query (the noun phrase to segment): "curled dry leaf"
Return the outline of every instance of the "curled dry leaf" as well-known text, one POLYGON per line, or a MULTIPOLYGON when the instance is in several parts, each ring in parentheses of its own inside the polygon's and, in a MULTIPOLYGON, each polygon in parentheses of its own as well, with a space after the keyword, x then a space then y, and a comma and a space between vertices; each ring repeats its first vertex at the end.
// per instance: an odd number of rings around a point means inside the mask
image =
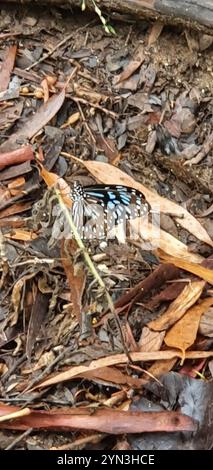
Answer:
POLYGON ((151 28, 151 30, 149 34, 148 41, 148 47, 149 47, 156 42, 158 38, 159 38, 162 31, 165 25, 158 20, 156 20, 153 24, 151 28))
POLYGON ((196 421, 189 417, 178 412, 172 411, 154 412, 126 411, 122 411, 114 409, 105 408, 92 411, 86 408, 70 409, 51 410, 47 411, 41 410, 20 410, 20 408, 0 404, 0 415, 3 419, 10 414, 18 418, 19 417, 18 421, 10 422, 6 421, 0 425, 1 428, 25 430, 29 428, 42 429, 53 429, 92 430, 112 434, 151 432, 168 431, 166 432, 189 431, 194 431, 198 428, 196 421))
POLYGON ((125 68, 125 70, 118 75, 115 80, 115 85, 118 85, 118 83, 121 87, 121 82, 128 79, 140 66, 143 62, 145 57, 144 53, 144 49, 143 45, 139 45, 139 46, 136 50, 132 59, 129 63, 125 68))
MULTIPOLYGON (((162 197, 150 190, 140 183, 136 182, 132 177, 126 174, 119 169, 107 163, 88 160, 86 162, 76 158, 71 157, 81 165, 84 165, 87 169, 96 179, 105 184, 120 184, 135 188, 144 193, 153 210, 156 210, 165 213, 173 214, 178 224, 185 228, 197 238, 207 244, 213 247, 213 242, 206 231, 200 223, 184 208, 175 203, 174 202, 162 197)), ((176 248, 177 238, 172 237, 174 248, 176 248)), ((187 250, 186 246, 183 243, 181 248, 185 247, 183 254, 185 258, 187 250)))
POLYGON ((158 250, 158 254, 161 260, 167 263, 171 263, 175 265, 175 266, 194 274, 199 277, 203 279, 210 284, 213 284, 213 270, 207 268, 201 265, 192 263, 192 262, 186 260, 181 258, 177 258, 173 256, 168 256, 168 254, 164 253, 163 252, 158 250))
POLYGON ((16 150, 9 152, 0 153, 0 170, 1 170, 6 166, 14 165, 20 163, 30 160, 34 159, 34 155, 32 146, 30 145, 26 145, 16 150))
POLYGON ((179 349, 183 352, 183 357, 185 356, 185 352, 194 342, 196 338, 198 329, 199 327, 200 319, 203 314, 213 303, 213 298, 207 298, 202 301, 197 305, 190 308, 187 312, 169 331, 166 335, 164 339, 166 345, 173 348, 174 347, 179 349))
POLYGON ((59 189, 60 193, 61 196, 64 202, 68 207, 72 207, 72 201, 69 196, 70 192, 70 188, 69 186, 63 178, 59 178, 56 174, 48 171, 44 168, 40 162, 39 163, 40 169, 40 173, 46 184, 47 184, 48 188, 55 187, 59 189))
MULTIPOLYGON (((43 388, 55 384, 70 380, 85 373, 108 366, 119 364, 126 364, 130 361, 126 354, 117 354, 115 355, 109 356, 99 359, 94 360, 89 363, 85 365, 73 366, 66 370, 58 373, 51 377, 36 385, 31 391, 39 388, 43 388)), ((131 358, 133 362, 165 360, 181 357, 181 353, 177 350, 164 350, 166 351, 148 352, 136 352, 130 353, 131 358)), ((190 351, 186 353, 186 358, 193 359, 213 357, 213 351, 190 351)))
POLYGON ((86 280, 86 275, 82 265, 74 265, 72 261, 73 256, 77 250, 77 243, 73 240, 69 240, 69 244, 66 250, 64 244, 61 250, 62 263, 68 282, 71 294, 70 299, 73 305, 73 311, 76 316, 78 321, 81 326, 82 324, 82 298, 85 286, 86 280))
POLYGON ((0 92, 1 92, 5 91, 8 87, 10 80, 11 73, 13 69, 15 61, 17 49, 17 45, 13 45, 8 48, 6 52, 6 56, 1 65, 0 70, 0 92))
POLYGON ((13 288, 12 292, 11 301, 14 311, 11 318, 10 319, 10 325, 12 326, 16 324, 18 319, 19 312, 21 300, 22 292, 23 287, 27 280, 32 279, 34 276, 35 278, 36 273, 31 273, 29 274, 24 276, 16 282, 13 288))
POLYGON ((170 305, 167 311, 160 317, 148 323, 148 327, 155 331, 159 331, 166 330, 179 320, 185 313, 199 298, 205 285, 205 281, 198 281, 196 282, 192 282, 187 285, 180 294, 170 305))

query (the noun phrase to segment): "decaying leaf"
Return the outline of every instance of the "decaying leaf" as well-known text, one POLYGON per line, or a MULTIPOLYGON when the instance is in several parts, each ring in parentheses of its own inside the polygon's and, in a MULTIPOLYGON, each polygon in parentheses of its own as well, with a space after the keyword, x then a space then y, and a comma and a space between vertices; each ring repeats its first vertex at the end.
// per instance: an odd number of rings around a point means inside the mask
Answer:
MULTIPOLYGON (((89 364, 84 365, 74 366, 51 377, 45 380, 34 387, 33 389, 42 388, 65 381, 70 380, 75 377, 79 376, 92 370, 99 369, 107 366, 111 366, 119 364, 124 364, 128 363, 129 359, 126 354, 117 354, 112 356, 108 356, 103 358, 91 361, 89 364)), ((130 354, 131 358, 133 362, 142 361, 168 360, 176 358, 181 357, 181 353, 177 350, 164 350, 166 351, 148 352, 134 352, 130 354)), ((186 353, 186 358, 196 359, 199 358, 205 358, 213 356, 213 351, 190 351, 186 353)))
POLYGON ((70 299, 73 305, 73 312, 76 316, 79 323, 82 324, 82 298, 85 286, 86 280, 86 274, 84 269, 82 265, 73 264, 73 257, 77 249, 77 243, 73 240, 69 240, 69 244, 65 248, 65 244, 63 245, 61 250, 62 262, 64 270, 66 274, 71 294, 70 295, 70 299))
POLYGON ((176 323, 185 313, 199 298, 202 292, 205 285, 205 281, 198 281, 196 282, 191 282, 185 287, 181 293, 170 305, 167 311, 161 316, 155 320, 149 322, 148 327, 156 331, 161 331, 166 330, 176 323))
POLYGON ((158 254, 160 257, 162 261, 166 262, 173 263, 175 266, 194 274, 201 278, 210 284, 213 284, 213 270, 209 269, 204 266, 199 264, 195 264, 185 259, 174 257, 176 256, 169 256, 169 255, 158 250, 158 254))
POLYGON ((49 296, 38 291, 35 297, 32 307, 30 319, 28 327, 26 347, 26 353, 29 360, 31 359, 31 353, 42 324, 45 318, 45 316, 48 310, 49 296))
POLYGON ((11 298, 11 302, 13 306, 14 311, 11 317, 10 318, 10 325, 12 326, 16 324, 18 319, 19 312, 21 299, 23 286, 25 285, 26 281, 35 277, 36 273, 37 272, 35 272, 26 275, 19 279, 15 284, 13 288, 11 298))
POLYGON ((197 427, 196 423, 193 419, 176 412, 145 412, 123 411, 113 409, 105 408, 98 410, 91 411, 86 408, 70 409, 65 409, 45 411, 41 410, 38 411, 30 410, 21 414, 21 408, 0 404, 0 417, 5 418, 11 414, 20 419, 10 422, 5 420, 4 424, 0 424, 1 428, 25 430, 32 427, 36 429, 52 428, 56 429, 89 430, 94 430, 111 434, 151 432, 168 431, 172 432, 183 431, 195 431, 197 427))
POLYGON ((1 92, 7 89, 9 84, 11 72, 12 72, 14 66, 17 49, 17 45, 11 45, 6 51, 6 56, 1 65, 0 70, 0 92, 1 92))
POLYGON ((198 329, 199 327, 200 319, 203 314, 213 303, 213 298, 207 298, 202 301, 197 305, 190 308, 186 313, 167 333, 164 339, 166 345, 173 348, 174 347, 180 349, 182 352, 184 357, 186 349, 193 345, 196 338, 198 329))
POLYGON ((0 150, 3 151, 11 150, 17 147, 17 143, 16 142, 20 139, 30 139, 51 120, 59 110, 64 102, 65 96, 65 89, 63 89, 58 95, 54 95, 45 103, 41 105, 37 112, 33 115, 31 119, 29 119, 21 125, 20 121, 20 129, 9 137, 9 139, 0 146, 0 150))
POLYGON ((151 330, 147 327, 143 327, 143 328, 140 339, 138 343, 139 349, 142 353, 142 351, 146 352, 151 351, 157 351, 161 348, 165 334, 164 330, 160 332, 155 332, 151 330))
POLYGON ((143 62, 145 57, 144 52, 144 47, 143 45, 139 45, 134 54, 133 58, 126 67, 123 72, 116 77, 115 84, 121 86, 121 82, 128 79, 140 66, 143 62))

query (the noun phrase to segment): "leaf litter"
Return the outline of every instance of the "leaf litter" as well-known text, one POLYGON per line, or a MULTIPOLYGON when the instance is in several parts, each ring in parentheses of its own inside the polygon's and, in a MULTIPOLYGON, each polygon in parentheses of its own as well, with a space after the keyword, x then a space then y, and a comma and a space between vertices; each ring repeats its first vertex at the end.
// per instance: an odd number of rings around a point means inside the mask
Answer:
MULTIPOLYGON (((31 437, 43 448, 61 448, 59 434, 64 433, 68 448, 109 447, 108 434, 113 435, 113 446, 148 449, 151 441, 158 448, 181 448, 184 436, 189 448, 208 448, 212 419, 205 421, 204 416, 211 417, 212 339, 212 198, 212 87, 209 75, 212 68, 211 43, 200 32, 199 41, 190 34, 180 35, 179 30, 167 31, 159 21, 151 27, 146 23, 142 32, 135 27, 130 30, 128 24, 116 25, 117 37, 107 36, 99 25, 85 23, 83 15, 79 15, 80 26, 62 12, 50 25, 48 9, 41 12, 32 6, 32 17, 13 16, 15 36, 10 40, 6 22, 0 37, 1 82, 0 115, 0 255, 0 363, 1 385, 0 414, 0 448, 5 448, 5 432, 30 430, 31 435, 16 444, 15 438, 10 440, 15 448, 30 448, 31 437), (119 232, 102 246, 96 239, 81 247, 72 239, 68 242, 60 235, 56 241, 52 235, 57 219, 56 201, 60 201, 62 211, 72 207, 70 188, 75 180, 86 186, 98 183, 124 185, 137 189, 144 194, 153 212, 161 213, 160 226, 142 221, 141 237, 123 240, 119 232), (41 433, 43 429, 51 430, 51 438, 41 433), (153 404, 145 395, 155 393, 153 404), (169 407, 162 406, 166 395, 169 407), (198 412, 197 401, 203 405, 198 412), (70 34, 70 21, 74 23, 70 34)), ((136 232, 141 220, 133 220, 130 227, 136 232)))

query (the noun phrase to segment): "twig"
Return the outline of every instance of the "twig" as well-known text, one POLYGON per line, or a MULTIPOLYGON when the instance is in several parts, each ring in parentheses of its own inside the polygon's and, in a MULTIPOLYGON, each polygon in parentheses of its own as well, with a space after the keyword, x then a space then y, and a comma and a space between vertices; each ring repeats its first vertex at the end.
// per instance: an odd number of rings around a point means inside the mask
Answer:
POLYGON ((15 361, 13 365, 6 373, 2 375, 1 380, 1 384, 4 384, 7 380, 13 373, 16 369, 16 368, 22 364, 27 357, 28 356, 24 353, 20 358, 15 361))
POLYGON ((12 419, 18 419, 24 417, 22 416, 26 416, 30 415, 31 411, 29 408, 25 408, 24 406, 24 408, 9 414, 2 416, 0 416, 0 423, 11 420, 12 419))
POLYGON ((97 433, 77 439, 73 442, 65 444, 59 447, 53 447, 48 450, 55 450, 59 451, 68 450, 79 450, 83 448, 86 444, 90 443, 97 444, 107 436, 107 434, 101 433, 97 433))
POLYGON ((28 429, 13 440, 4 450, 10 450, 14 448, 16 444, 17 444, 21 441, 22 441, 23 438, 26 437, 32 432, 33 428, 30 428, 28 429))
POLYGON ((87 122, 85 117, 81 106, 79 102, 77 102, 77 105, 82 118, 83 122, 84 123, 88 133, 91 138, 92 141, 95 145, 96 141, 96 140, 92 133, 92 132, 87 122))
POLYGON ((117 113, 116 113, 105 108, 97 104, 91 103, 83 98, 75 97, 68 93, 67 96, 75 102, 77 103, 80 102, 80 103, 88 105, 93 108, 96 108, 103 112, 107 115, 110 115, 113 119, 117 119, 118 117, 117 113))
POLYGON ((88 23, 82 27, 80 27, 75 31, 73 31, 62 40, 53 48, 49 52, 45 54, 39 59, 25 69, 27 71, 28 71, 48 58, 58 49, 73 37, 74 35, 75 34, 88 28, 90 25, 95 23, 96 21, 97 20, 92 20, 92 21, 88 23))

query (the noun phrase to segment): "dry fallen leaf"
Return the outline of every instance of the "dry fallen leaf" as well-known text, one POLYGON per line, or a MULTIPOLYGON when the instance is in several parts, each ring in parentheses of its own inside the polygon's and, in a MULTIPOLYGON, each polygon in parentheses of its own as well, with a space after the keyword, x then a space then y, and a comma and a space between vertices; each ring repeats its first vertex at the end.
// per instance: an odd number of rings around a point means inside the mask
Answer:
POLYGON ((1 92, 5 91, 8 87, 10 80, 11 73, 13 69, 15 61, 17 49, 17 45, 10 45, 6 52, 6 56, 1 64, 0 69, 0 92, 1 92))
POLYGON ((213 307, 210 307, 202 316, 199 327, 199 333, 203 335, 203 336, 212 337, 213 337, 213 307))
MULTIPOLYGON (((89 363, 85 365, 73 366, 66 370, 58 373, 51 377, 36 385, 31 391, 39 388, 43 388, 55 384, 70 380, 85 373, 109 366, 112 366, 118 364, 125 364, 129 362, 129 359, 126 354, 117 354, 94 360, 89 363)), ((133 362, 149 361, 164 360, 176 358, 181 357, 181 353, 177 350, 164 350, 166 351, 148 352, 136 352, 130 353, 131 358, 133 362)), ((193 359, 213 357, 213 351, 190 351, 186 353, 186 358, 193 359)))
POLYGON ((156 351, 160 350, 161 347, 164 339, 165 333, 164 331, 160 332, 156 332, 149 329, 148 327, 144 326, 142 330, 141 336, 138 343, 139 349, 142 353, 142 351, 147 352, 152 351, 156 351))
POLYGON ((0 404, 0 420, 4 421, 0 427, 6 429, 16 429, 23 430, 31 428, 38 429, 69 429, 78 431, 81 430, 95 430, 101 432, 112 434, 151 432, 168 431, 166 432, 189 431, 195 431, 197 428, 197 422, 190 417, 174 411, 147 412, 135 411, 127 411, 105 408, 95 410, 91 413, 90 409, 83 407, 76 409, 44 410, 31 410, 27 408, 21 411, 21 408, 0 404), (10 421, 9 416, 20 419, 14 421, 10 421))
POLYGON ((37 238, 37 234, 33 233, 34 232, 29 232, 25 230, 18 229, 12 231, 14 232, 5 234, 5 238, 7 238, 15 240, 25 241, 29 241, 33 240, 37 238))
POLYGON ((190 308, 187 312, 167 333, 164 339, 166 345, 173 348, 174 347, 180 349, 183 354, 183 358, 185 355, 185 351, 192 345, 193 345, 196 338, 198 329, 199 327, 200 319, 203 314, 213 303, 213 298, 207 298, 202 301, 197 305, 190 308))
POLYGON ((70 291, 70 300, 73 305, 73 313, 75 314, 80 325, 82 325, 82 298, 85 286, 86 280, 86 274, 83 268, 83 265, 79 265, 76 263, 72 262, 72 259, 75 254, 77 250, 77 243, 73 240, 69 240, 69 246, 67 246, 65 251, 65 245, 62 246, 61 251, 62 264, 67 278, 70 291))
POLYGON ((194 274, 199 277, 201 278, 210 284, 213 284, 213 270, 207 268, 199 264, 195 264, 191 262, 184 259, 175 257, 176 256, 168 256, 168 254, 161 252, 163 251, 158 250, 158 255, 163 262, 175 264, 175 266, 194 274))
POLYGON ((39 163, 40 169, 40 173, 46 184, 47 184, 48 188, 54 187, 54 186, 59 189, 60 193, 61 196, 64 202, 68 207, 72 207, 72 201, 69 196, 70 192, 70 188, 69 186, 63 178, 59 178, 56 174, 48 171, 44 168, 40 162, 39 163))
POLYGON ((10 319, 10 325, 12 326, 16 324, 18 319, 19 312, 21 300, 22 292, 24 286, 27 280, 31 279, 36 276, 36 271, 32 273, 28 274, 19 279, 15 284, 12 291, 11 300, 12 305, 14 310, 10 319))
POLYGON ((140 66, 143 62, 145 57, 144 54, 144 47, 143 45, 139 45, 136 50, 132 59, 129 63, 125 68, 124 71, 119 74, 115 79, 115 85, 121 84, 123 81, 128 79, 140 66))
POLYGON ((170 305, 166 312, 161 316, 155 320, 149 322, 147 326, 155 331, 160 331, 165 330, 169 328, 181 318, 185 313, 199 298, 205 285, 205 281, 197 281, 195 282, 190 282, 183 290, 180 294, 170 305))
POLYGON ((148 47, 149 47, 156 42, 158 38, 159 38, 164 27, 164 24, 162 23, 158 20, 156 20, 153 25, 152 24, 151 30, 149 34, 148 41, 148 47))
MULTIPOLYGON (((156 377, 156 378, 167 373, 168 372, 173 368, 177 361, 177 358, 173 358, 169 359, 163 360, 158 360, 153 363, 147 370, 148 373, 152 376, 156 377)), ((147 375, 144 379, 148 382, 150 379, 151 378, 147 375)))
POLYGON ((40 130, 54 117, 61 107, 64 101, 65 97, 65 89, 61 89, 63 90, 58 94, 53 95, 47 102, 41 105, 39 109, 35 112, 31 118, 26 121, 26 120, 21 123, 21 120, 19 121, 21 126, 19 130, 10 136, 7 141, 3 143, 0 147, 1 151, 5 150, 10 150, 18 145, 16 143, 18 139, 30 139, 40 130))
MULTIPOLYGON (((71 157, 81 165, 84 165, 87 169, 96 179, 105 184, 120 184, 135 188, 142 192, 151 206, 153 210, 156 208, 156 210, 165 213, 173 214, 177 223, 186 229, 197 238, 207 244, 213 247, 213 242, 206 231, 200 223, 184 208, 175 203, 174 202, 162 197, 150 190, 140 183, 136 182, 132 177, 126 174, 116 167, 107 163, 88 160, 87 161, 83 161, 75 157, 71 157)), ((183 244, 181 245, 186 248, 183 253, 183 257, 186 256, 187 247, 183 244)), ((176 238, 172 237, 175 249, 177 241, 176 238)))

